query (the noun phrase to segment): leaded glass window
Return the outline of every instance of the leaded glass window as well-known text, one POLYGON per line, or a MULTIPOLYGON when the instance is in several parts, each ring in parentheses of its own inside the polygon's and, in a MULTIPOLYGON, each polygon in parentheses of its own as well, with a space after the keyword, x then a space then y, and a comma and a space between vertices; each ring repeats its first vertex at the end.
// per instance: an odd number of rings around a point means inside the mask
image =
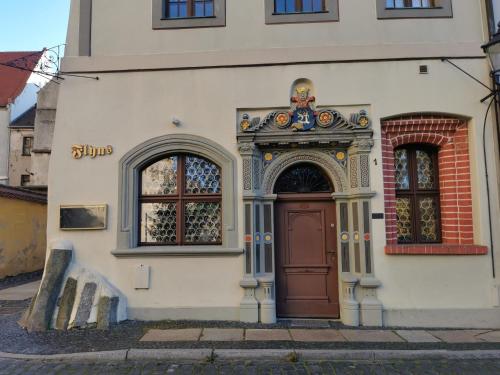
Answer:
POLYGON ((275 13, 278 14, 308 13, 316 13, 325 11, 325 0, 275 0, 275 13))
POLYGON ((221 170, 219 166, 200 156, 188 154, 180 154, 167 156, 150 164, 141 171, 140 220, 140 245, 214 245, 222 243, 222 201, 221 170))
POLYGON ((437 157, 437 149, 423 145, 412 145, 402 147, 395 150, 395 176, 396 198, 397 231, 398 243, 438 243, 441 239, 438 172, 437 157))
POLYGON ((278 179, 274 189, 275 193, 318 193, 331 192, 332 190, 328 179, 320 168, 312 164, 304 164, 306 163, 292 166, 283 172, 278 179))
POLYGON ((202 17, 214 17, 214 0, 165 0, 165 17, 169 19, 181 18, 202 17))

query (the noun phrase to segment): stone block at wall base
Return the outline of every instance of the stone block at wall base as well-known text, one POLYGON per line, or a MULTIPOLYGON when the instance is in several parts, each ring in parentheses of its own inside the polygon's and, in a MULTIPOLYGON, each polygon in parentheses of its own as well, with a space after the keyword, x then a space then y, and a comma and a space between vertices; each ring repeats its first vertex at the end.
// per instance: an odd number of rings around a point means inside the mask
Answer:
POLYGON ((64 275, 72 259, 73 249, 60 249, 54 248, 51 252, 45 268, 44 274, 38 294, 36 296, 30 315, 25 322, 25 328, 30 332, 47 331, 50 327, 51 321, 64 280, 64 275))
POLYGON ((437 328, 464 328, 487 329, 500 329, 500 308, 486 308, 482 309, 390 309, 384 310, 384 326, 394 327, 437 328))

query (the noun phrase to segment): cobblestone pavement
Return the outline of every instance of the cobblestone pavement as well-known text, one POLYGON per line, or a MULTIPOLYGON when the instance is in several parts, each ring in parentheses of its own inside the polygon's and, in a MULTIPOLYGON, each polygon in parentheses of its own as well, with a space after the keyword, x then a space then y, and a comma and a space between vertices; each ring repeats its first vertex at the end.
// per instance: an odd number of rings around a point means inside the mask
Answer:
POLYGON ((418 375, 422 374, 469 375, 500 375, 500 360, 440 360, 365 362, 333 362, 329 361, 292 363, 288 362, 253 361, 241 362, 190 363, 156 362, 117 362, 113 363, 65 362, 45 362, 6 360, 0 360, 0 375, 8 375, 21 374, 25 375, 54 374, 104 374, 108 375, 117 374, 228 374, 334 374, 350 374, 355 375, 366 374, 395 375, 406 374, 418 375))

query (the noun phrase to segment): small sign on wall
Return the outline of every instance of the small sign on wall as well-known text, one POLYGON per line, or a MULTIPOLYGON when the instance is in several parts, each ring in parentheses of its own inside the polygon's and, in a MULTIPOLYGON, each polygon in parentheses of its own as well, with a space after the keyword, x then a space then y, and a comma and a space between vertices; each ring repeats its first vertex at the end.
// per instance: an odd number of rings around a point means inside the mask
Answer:
POLYGON ((105 230, 107 227, 107 204, 101 205, 70 205, 60 206, 60 229, 69 231, 84 230, 105 230))

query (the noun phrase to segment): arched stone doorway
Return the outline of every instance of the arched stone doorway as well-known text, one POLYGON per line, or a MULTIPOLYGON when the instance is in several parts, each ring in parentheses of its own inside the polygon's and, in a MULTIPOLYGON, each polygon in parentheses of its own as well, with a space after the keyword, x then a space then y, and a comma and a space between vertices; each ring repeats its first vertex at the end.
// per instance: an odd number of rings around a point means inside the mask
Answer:
POLYGON ((333 186, 325 172, 313 163, 298 163, 287 168, 279 176, 274 186, 274 193, 277 197, 275 204, 275 233, 276 308, 278 317, 327 318, 340 318, 339 299, 338 260, 337 252, 335 203, 332 198, 333 186))

